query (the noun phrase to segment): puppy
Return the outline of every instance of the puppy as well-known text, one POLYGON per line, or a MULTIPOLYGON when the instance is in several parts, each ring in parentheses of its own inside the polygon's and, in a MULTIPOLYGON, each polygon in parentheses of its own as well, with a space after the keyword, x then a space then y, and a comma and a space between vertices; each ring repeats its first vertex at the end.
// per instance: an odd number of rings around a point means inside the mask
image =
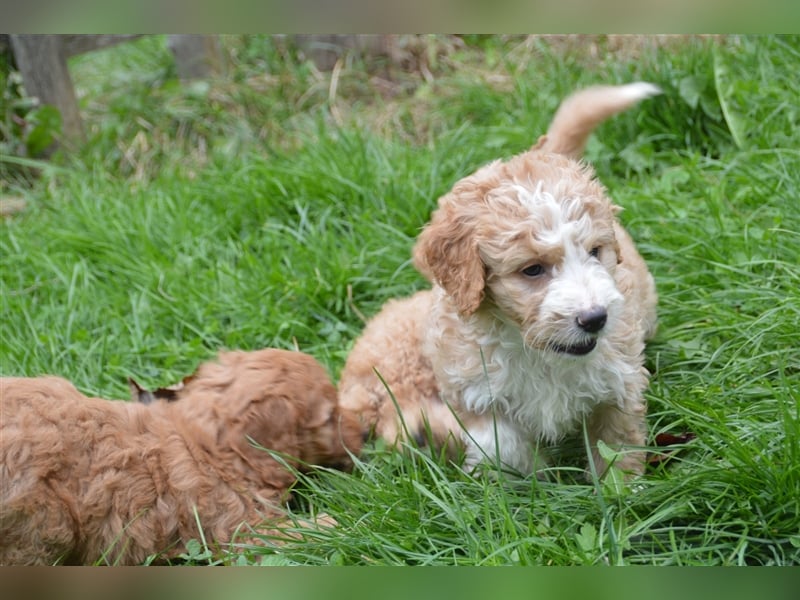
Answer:
POLYGON ((567 437, 581 432, 585 421, 594 462, 601 473, 606 466, 596 447, 599 439, 622 453, 616 464, 633 475, 643 471, 646 407, 643 395, 649 376, 643 366, 644 344, 656 328, 656 293, 653 279, 632 241, 615 216, 618 211, 589 167, 578 161, 590 132, 603 120, 660 91, 649 83, 596 87, 579 92, 562 103, 549 129, 533 148, 504 162, 494 161, 456 183, 443 198, 416 242, 413 263, 434 286, 407 299, 390 301, 369 324, 347 358, 340 382, 340 401, 345 409, 360 413, 364 426, 393 443, 408 435, 441 443, 454 440, 465 447, 465 468, 469 470, 486 460, 526 475, 546 465, 548 453, 567 437))
POLYGON ((240 530, 251 533, 266 520, 278 518, 295 475, 264 448, 285 456, 288 463, 304 471, 313 464, 345 468, 362 441, 358 421, 338 410, 336 390, 322 366, 307 354, 271 349, 254 352, 221 353, 217 362, 203 364, 187 382, 178 402, 133 403, 84 397, 69 381, 55 377, 0 379, 0 564, 140 564, 153 554, 168 558, 184 553, 187 540, 205 538, 209 543, 228 544, 240 530))

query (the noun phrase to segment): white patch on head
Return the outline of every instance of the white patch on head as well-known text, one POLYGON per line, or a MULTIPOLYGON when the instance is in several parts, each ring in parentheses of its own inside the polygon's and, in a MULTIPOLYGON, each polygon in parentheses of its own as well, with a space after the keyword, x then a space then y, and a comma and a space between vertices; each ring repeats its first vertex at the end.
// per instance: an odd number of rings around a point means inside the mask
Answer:
POLYGON ((516 182, 511 188, 517 193, 517 199, 521 205, 529 211, 536 224, 536 240, 549 245, 555 245, 567 240, 575 240, 579 234, 591 230, 591 218, 586 214, 582 214, 582 206, 584 199, 578 196, 569 197, 568 190, 560 189, 558 185, 553 191, 545 190, 543 182, 539 180, 532 189, 516 182), (576 220, 572 215, 580 215, 576 220), (547 223, 547 227, 542 226, 547 223))
POLYGON ((525 207, 532 213, 546 210, 552 213, 561 213, 560 207, 552 194, 543 190, 543 181, 538 181, 533 190, 518 183, 511 185, 512 189, 517 192, 517 198, 521 204, 525 207))

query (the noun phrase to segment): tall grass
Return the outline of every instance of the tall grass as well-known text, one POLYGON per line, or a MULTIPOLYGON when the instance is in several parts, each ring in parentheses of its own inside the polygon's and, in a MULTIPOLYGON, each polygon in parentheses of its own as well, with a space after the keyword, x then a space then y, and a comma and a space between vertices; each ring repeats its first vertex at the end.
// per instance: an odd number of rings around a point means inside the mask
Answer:
MULTIPOLYGON (((29 183, 7 176, 3 192, 25 197, 28 210, 0 225, 2 296, 0 371, 3 375, 54 373, 68 377, 87 393, 125 399, 127 375, 153 386, 175 381, 222 348, 296 347, 317 356, 336 378, 354 339, 383 302, 427 285, 410 264, 410 248, 438 198, 458 179, 487 161, 522 151, 544 130, 560 99, 577 87, 597 82, 654 81, 666 93, 600 127, 586 151, 655 275, 660 295, 660 331, 646 353, 653 379, 647 394, 651 434, 691 432, 697 436, 669 462, 655 467, 633 488, 585 485, 576 467, 556 468, 547 480, 467 476, 445 459, 413 447, 400 454, 377 445, 366 450, 353 473, 322 472, 301 479, 289 510, 297 516, 325 512, 339 523, 273 550, 243 549, 223 561, 259 564, 800 564, 800 343, 800 255, 798 97, 793 75, 800 69, 800 38, 789 36, 664 40, 593 38, 594 60, 579 44, 511 36, 422 38, 413 71, 350 57, 335 74, 319 72, 286 39, 224 37, 231 68, 226 80, 179 85, 163 40, 155 36, 74 60, 71 65, 89 135, 87 144, 29 183)), ((0 166, 10 175, 13 165, 0 156, 0 166)))

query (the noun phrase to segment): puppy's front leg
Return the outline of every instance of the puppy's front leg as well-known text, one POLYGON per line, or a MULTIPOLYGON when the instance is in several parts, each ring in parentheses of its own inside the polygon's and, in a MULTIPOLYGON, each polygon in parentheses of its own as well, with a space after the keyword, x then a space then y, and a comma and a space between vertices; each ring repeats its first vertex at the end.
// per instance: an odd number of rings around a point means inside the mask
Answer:
POLYGON ((466 456, 463 469, 468 472, 472 472, 479 464, 483 463, 505 469, 510 469, 526 476, 545 465, 539 463, 531 443, 529 437, 512 422, 500 416, 483 416, 482 418, 467 425, 467 430, 462 433, 466 448, 466 456))
POLYGON ((625 403, 624 408, 613 405, 601 405, 594 411, 587 424, 587 431, 592 451, 592 457, 598 475, 602 475, 609 466, 601 456, 597 448, 598 439, 620 454, 614 465, 625 473, 627 479, 643 474, 645 465, 645 453, 644 448, 646 433, 646 424, 645 420, 646 406, 643 397, 625 403))

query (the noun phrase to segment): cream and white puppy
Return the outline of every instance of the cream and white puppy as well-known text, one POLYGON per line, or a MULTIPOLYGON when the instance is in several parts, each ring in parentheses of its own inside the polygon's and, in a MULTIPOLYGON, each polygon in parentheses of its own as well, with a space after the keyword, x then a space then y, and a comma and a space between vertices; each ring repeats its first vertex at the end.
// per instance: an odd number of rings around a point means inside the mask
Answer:
POLYGON ((405 300, 390 301, 368 325, 349 356, 340 381, 340 401, 345 409, 360 413, 365 427, 394 443, 406 433, 423 440, 429 432, 437 443, 464 443, 468 470, 487 459, 527 475, 546 463, 547 450, 586 425, 598 470, 606 467, 597 449, 598 439, 622 452, 616 465, 635 475, 643 471, 646 405, 643 396, 649 377, 643 365, 644 343, 656 328, 656 293, 653 279, 632 241, 615 216, 619 209, 612 203, 590 167, 578 161, 590 133, 601 121, 660 91, 651 84, 640 82, 627 85, 593 87, 574 94, 561 105, 546 135, 531 149, 504 162, 497 160, 458 182, 441 200, 414 247, 414 264, 434 285, 405 300))

